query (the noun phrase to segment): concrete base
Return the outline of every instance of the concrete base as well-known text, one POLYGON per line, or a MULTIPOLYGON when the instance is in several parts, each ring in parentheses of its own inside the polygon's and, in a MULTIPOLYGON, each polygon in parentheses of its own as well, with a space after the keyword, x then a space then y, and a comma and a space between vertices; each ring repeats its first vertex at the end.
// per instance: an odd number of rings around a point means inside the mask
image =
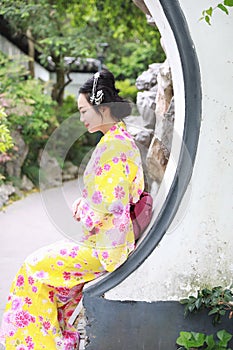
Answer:
MULTIPOLYGON (((178 338, 180 331, 193 331, 208 334, 215 334, 219 329, 224 329, 232 334, 233 321, 225 317, 218 326, 213 326, 212 321, 212 317, 207 315, 206 309, 184 318, 184 306, 178 302, 172 301, 146 303, 148 302, 126 302, 106 300, 107 299, 84 295, 84 304, 87 321, 86 331, 88 339, 85 348, 87 350, 163 350, 173 350, 177 349, 176 340, 178 338)), ((233 339, 228 345, 233 347, 233 339)))

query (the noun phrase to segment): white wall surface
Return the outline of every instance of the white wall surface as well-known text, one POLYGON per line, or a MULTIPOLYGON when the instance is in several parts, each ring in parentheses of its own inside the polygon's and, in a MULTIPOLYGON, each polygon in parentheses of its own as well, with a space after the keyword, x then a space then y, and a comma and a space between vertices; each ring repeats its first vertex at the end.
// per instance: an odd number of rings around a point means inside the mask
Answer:
MULTIPOLYGON (((180 4, 186 18, 195 47, 199 61, 201 73, 203 98, 202 105, 203 110, 200 136, 196 160, 192 178, 178 212, 171 226, 159 245, 138 270, 131 275, 121 284, 106 294, 107 299, 152 301, 161 300, 177 300, 205 287, 228 286, 232 283, 233 261, 233 180, 233 53, 232 37, 233 25, 233 12, 231 8, 229 17, 219 10, 214 12, 211 26, 200 20, 202 10, 206 9, 211 5, 213 6, 219 2, 206 0, 197 3, 192 0, 181 0, 180 4)), ((162 35, 165 28, 161 20, 162 15, 154 12, 158 4, 158 0, 145 0, 147 5, 153 15, 162 35)), ((177 95, 182 94, 182 82, 175 81, 183 77, 176 73, 176 58, 171 63, 173 78, 175 86, 175 101, 181 101, 177 95)), ((167 53, 171 60, 174 48, 173 43, 165 42, 167 53)), ((176 109, 176 123, 179 116, 176 109)), ((182 113, 180 127, 182 131, 182 113)), ((174 50, 174 58, 178 54, 174 50)))
MULTIPOLYGON (((20 62, 23 63, 23 61, 25 66, 28 70, 28 58, 17 46, 13 44, 6 38, 2 35, 0 33, 0 50, 7 55, 18 60, 19 60, 20 57, 20 62), (25 57, 25 62, 24 60, 25 57)), ((44 81, 48 81, 49 79, 49 73, 46 69, 36 62, 35 63, 35 78, 39 78, 43 80, 44 81)))

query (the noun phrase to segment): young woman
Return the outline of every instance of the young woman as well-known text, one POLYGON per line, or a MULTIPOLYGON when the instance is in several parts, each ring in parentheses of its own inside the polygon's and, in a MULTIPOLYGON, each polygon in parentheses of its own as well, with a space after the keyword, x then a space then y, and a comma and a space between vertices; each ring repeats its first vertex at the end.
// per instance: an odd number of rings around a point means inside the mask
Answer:
POLYGON ((78 99, 78 106, 82 121, 89 132, 101 131, 103 136, 97 145, 86 168, 83 178, 84 185, 81 198, 77 199, 73 205, 73 217, 82 223, 83 235, 81 241, 77 243, 68 240, 64 240, 39 250, 28 257, 22 265, 13 282, 3 318, 0 336, 0 343, 5 344, 7 350, 21 350, 30 349, 37 350, 46 349, 53 350, 57 349, 66 350, 75 349, 78 342, 77 330, 67 323, 80 298, 84 283, 94 279, 105 271, 112 272, 125 262, 129 254, 134 248, 134 236, 132 224, 130 217, 130 203, 137 202, 144 188, 144 181, 140 154, 122 119, 130 113, 131 109, 129 103, 120 97, 115 86, 114 76, 106 69, 96 74, 81 87, 78 99))

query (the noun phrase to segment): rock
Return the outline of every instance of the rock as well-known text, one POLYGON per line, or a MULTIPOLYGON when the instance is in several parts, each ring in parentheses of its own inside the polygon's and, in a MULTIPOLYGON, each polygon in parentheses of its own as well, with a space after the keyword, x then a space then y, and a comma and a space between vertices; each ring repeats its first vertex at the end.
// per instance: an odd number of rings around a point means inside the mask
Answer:
POLYGON ((157 81, 157 75, 158 75, 161 64, 162 63, 154 63, 150 65, 149 66, 148 70, 143 72, 136 80, 136 82, 135 84, 138 90, 149 90, 154 86, 156 85, 157 81))
MULTIPOLYGON (((148 186, 151 187, 155 182, 158 186, 162 181, 170 154, 173 135, 174 121, 174 107, 173 86, 170 66, 168 60, 163 63, 155 63, 150 65, 148 69, 139 76, 136 81, 136 85, 139 91, 137 95, 137 107, 141 117, 136 121, 132 116, 130 120, 129 132, 133 135, 141 153, 144 172, 148 186)), ((143 4, 143 0, 137 3, 143 4)))
POLYGON ((152 129, 143 129, 138 133, 134 137, 136 143, 142 145, 143 147, 146 151, 147 152, 149 148, 150 144, 154 134, 154 130, 152 129))
POLYGON ((24 197, 24 193, 17 187, 15 187, 15 194, 18 198, 16 199, 20 199, 24 197))
POLYGON ((54 187, 61 186, 62 182, 62 172, 58 162, 55 158, 49 155, 47 151, 42 151, 44 152, 39 152, 40 166, 40 186, 42 190, 54 187))
POLYGON ((158 76, 157 74, 158 88, 156 98, 156 110, 155 108, 156 116, 156 128, 158 123, 159 123, 161 118, 163 118, 165 113, 167 112, 171 102, 171 100, 173 96, 173 85, 172 81, 171 70, 167 59, 165 62, 161 65, 160 66, 158 76))
POLYGON ((169 157, 169 153, 162 143, 158 138, 154 137, 149 148, 146 161, 148 174, 150 178, 158 183, 158 184, 161 183, 166 167, 169 157))
POLYGON ((64 181, 68 181, 76 178, 78 174, 78 167, 73 164, 72 162, 68 161, 67 160, 64 164, 63 171, 63 175, 62 177, 64 181))
POLYGON ((152 129, 154 130, 156 121, 155 111, 156 107, 156 99, 157 89, 153 89, 155 90, 139 92, 137 94, 137 98, 136 102, 138 110, 143 120, 143 125, 145 128, 152 129))
POLYGON ((175 115, 174 106, 174 97, 172 97, 170 105, 167 112, 164 115, 163 124, 162 137, 163 143, 165 147, 169 152, 170 154, 171 150, 172 138, 173 138, 174 122, 175 115))
POLYGON ((15 189, 13 185, 9 184, 4 184, 0 186, 0 208, 5 204, 6 204, 9 199, 10 196, 15 193, 15 189))
POLYGON ((21 168, 23 164, 28 153, 29 148, 27 144, 24 141, 19 131, 13 131, 12 134, 13 142, 17 150, 11 158, 11 160, 6 162, 6 170, 7 174, 11 177, 20 178, 21 174, 21 168))
POLYGON ((34 185, 30 179, 25 175, 23 175, 21 182, 21 184, 20 189, 24 191, 29 191, 33 189, 34 187, 34 185))
POLYGON ((158 88, 156 98, 156 109, 155 107, 156 122, 154 134, 147 156, 147 162, 148 173, 151 178, 159 183, 161 182, 164 174, 171 150, 171 146, 173 134, 174 118, 174 106, 173 89, 172 78, 171 74, 170 67, 167 60, 160 67, 159 72, 157 78, 158 84, 158 88))

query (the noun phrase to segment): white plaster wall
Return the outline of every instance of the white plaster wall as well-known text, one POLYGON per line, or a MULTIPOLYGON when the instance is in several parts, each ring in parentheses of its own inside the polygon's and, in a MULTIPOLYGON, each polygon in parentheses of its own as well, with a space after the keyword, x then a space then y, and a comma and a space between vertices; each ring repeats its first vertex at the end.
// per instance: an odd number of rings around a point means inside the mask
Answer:
MULTIPOLYGON (((7 55, 17 59, 17 61, 20 57, 20 62, 24 64, 27 69, 28 69, 28 56, 23 53, 17 46, 13 44, 6 38, 2 35, 0 33, 0 50, 7 55)), ((49 79, 49 73, 46 69, 36 62, 35 63, 35 78, 41 79, 44 81, 48 81, 49 79)))
MULTIPOLYGON (((191 0, 181 0, 180 3, 186 17, 198 56, 201 72, 203 99, 203 112, 200 137, 195 165, 191 181, 177 215, 169 229, 159 245, 139 269, 130 276, 121 284, 106 294, 106 298, 122 300, 144 300, 149 301, 179 299, 206 286, 211 287, 219 285, 226 286, 232 283, 233 261, 233 187, 232 183, 233 177, 233 50, 232 40, 233 20, 233 9, 228 17, 218 9, 214 13, 211 27, 199 20, 202 11, 210 6, 209 0, 198 2, 191 0)), ((157 0, 146 0, 147 5, 152 11, 157 0)), ((219 1, 211 1, 212 6, 219 1)), ((174 74, 174 64, 172 70, 174 74)))
POLYGON ((0 50, 6 54, 10 56, 19 56, 24 54, 14 45, 7 39, 5 37, 0 34, 0 50))
MULTIPOLYGON (((93 76, 93 73, 86 73, 74 72, 70 74, 72 81, 65 89, 65 96, 72 95, 76 98, 77 98, 79 89, 87 80, 93 76)), ((67 81, 67 78, 66 79, 67 81)))

